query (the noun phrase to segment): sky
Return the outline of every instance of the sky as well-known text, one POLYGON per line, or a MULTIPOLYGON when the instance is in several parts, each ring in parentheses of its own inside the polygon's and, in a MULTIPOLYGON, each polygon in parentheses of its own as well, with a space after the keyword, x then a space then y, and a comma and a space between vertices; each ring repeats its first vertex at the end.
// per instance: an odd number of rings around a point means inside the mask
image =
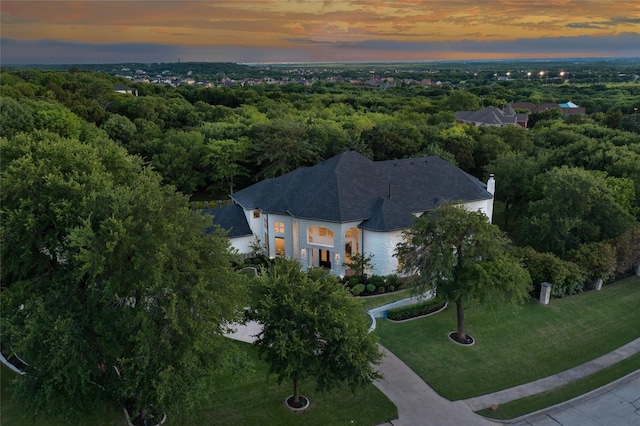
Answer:
POLYGON ((146 62, 226 62, 249 63, 397 61, 415 61, 612 56, 640 58, 640 0, 358 0, 215 0, 211 1, 155 0, 60 1, 2 0, 0 4, 0 63, 5 64, 60 64, 146 62))

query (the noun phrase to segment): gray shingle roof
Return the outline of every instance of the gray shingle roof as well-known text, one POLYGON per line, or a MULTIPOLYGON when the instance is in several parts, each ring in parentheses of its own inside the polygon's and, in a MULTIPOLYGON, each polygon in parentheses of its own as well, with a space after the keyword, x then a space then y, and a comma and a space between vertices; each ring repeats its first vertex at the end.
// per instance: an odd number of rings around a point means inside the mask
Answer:
MULTIPOLYGON (((203 209, 201 214, 208 214, 213 216, 214 225, 218 225, 223 229, 228 230, 228 238, 235 238, 252 235, 252 232, 249 226, 242 208, 238 204, 233 204, 222 207, 216 208, 203 209)), ((212 228, 207 231, 211 232, 212 228)))
POLYGON ((345 152, 314 166, 298 169, 282 176, 262 181, 233 194, 232 198, 245 209, 258 209, 267 213, 293 216, 298 218, 334 222, 345 222, 362 221, 361 228, 383 231, 402 229, 412 225, 413 215, 433 209, 440 201, 447 200, 467 202, 491 198, 485 184, 439 157, 426 157, 375 162, 356 152, 345 152))
POLYGON ((477 125, 491 125, 495 126, 512 125, 517 125, 519 121, 526 121, 527 117, 527 114, 516 114, 514 110, 510 105, 501 110, 493 105, 476 111, 458 111, 453 114, 459 121, 475 123, 477 125))

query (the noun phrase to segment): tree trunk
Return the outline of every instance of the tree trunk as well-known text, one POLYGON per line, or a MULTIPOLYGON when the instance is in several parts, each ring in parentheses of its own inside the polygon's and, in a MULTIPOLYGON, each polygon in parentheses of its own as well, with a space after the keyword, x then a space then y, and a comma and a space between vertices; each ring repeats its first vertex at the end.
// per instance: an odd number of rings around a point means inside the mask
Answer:
POLYGON ((464 310, 462 304, 462 302, 458 301, 456 301, 457 314, 458 330, 458 338, 461 342, 465 342, 466 340, 465 324, 464 315, 464 310))
POLYGON ((293 400, 295 408, 300 406, 299 392, 298 385, 297 374, 293 381, 294 387, 293 400))

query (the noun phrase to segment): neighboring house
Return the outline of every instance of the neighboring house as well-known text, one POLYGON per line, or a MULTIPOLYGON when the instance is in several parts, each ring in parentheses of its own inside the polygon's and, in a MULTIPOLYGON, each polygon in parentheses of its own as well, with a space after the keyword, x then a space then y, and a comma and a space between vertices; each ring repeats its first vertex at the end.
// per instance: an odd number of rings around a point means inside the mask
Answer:
POLYGON ((460 123, 472 124, 476 126, 499 126, 515 125, 527 128, 528 114, 517 114, 511 106, 507 106, 503 109, 500 109, 494 106, 490 106, 476 111, 458 111, 454 113, 456 119, 460 123))
POLYGON ((114 91, 118 93, 129 94, 131 94, 135 96, 138 96, 138 90, 134 88, 132 88, 125 86, 116 85, 115 87, 114 85, 114 91))
POLYGON ((305 267, 325 267, 338 277, 351 273, 347 265, 354 254, 373 254, 373 272, 376 276, 397 273, 398 261, 394 254, 396 245, 402 239, 402 231, 414 224, 414 219, 447 200, 462 202, 470 210, 481 210, 491 219, 493 211, 493 197, 495 182, 492 176, 487 185, 448 162, 438 157, 426 157, 375 162, 356 152, 345 152, 312 167, 301 168, 279 177, 262 181, 233 194, 235 205, 205 211, 214 216, 214 222, 230 231, 231 244, 242 253, 250 253, 250 244, 258 238, 265 246, 269 257, 284 256, 298 260, 305 267), (247 240, 249 231, 253 235, 247 240))
POLYGON ((544 111, 550 109, 557 109, 561 110, 563 115, 586 115, 586 110, 584 107, 580 107, 572 102, 568 102, 559 104, 553 103, 545 103, 538 106, 530 102, 516 102, 509 105, 514 109, 518 109, 527 110, 533 113, 544 111))

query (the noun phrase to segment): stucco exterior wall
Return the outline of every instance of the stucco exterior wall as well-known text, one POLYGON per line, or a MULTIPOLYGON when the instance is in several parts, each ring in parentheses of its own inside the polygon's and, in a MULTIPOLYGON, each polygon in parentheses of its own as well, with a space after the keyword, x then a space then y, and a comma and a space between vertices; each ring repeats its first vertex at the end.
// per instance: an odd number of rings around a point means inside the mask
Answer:
POLYGON ((466 209, 470 211, 476 211, 480 210, 488 217, 490 222, 492 222, 493 208, 493 198, 488 200, 483 200, 471 202, 465 204, 466 209))
POLYGON ((363 252, 366 254, 373 254, 372 262, 375 266, 371 272, 375 275, 388 275, 397 273, 398 263, 397 259, 394 254, 396 246, 401 240, 401 231, 379 232, 368 231, 363 230, 363 252))
POLYGON ((237 250, 239 254, 250 254, 252 251, 251 245, 255 240, 255 236, 244 236, 242 237, 238 237, 230 239, 231 246, 237 250))

